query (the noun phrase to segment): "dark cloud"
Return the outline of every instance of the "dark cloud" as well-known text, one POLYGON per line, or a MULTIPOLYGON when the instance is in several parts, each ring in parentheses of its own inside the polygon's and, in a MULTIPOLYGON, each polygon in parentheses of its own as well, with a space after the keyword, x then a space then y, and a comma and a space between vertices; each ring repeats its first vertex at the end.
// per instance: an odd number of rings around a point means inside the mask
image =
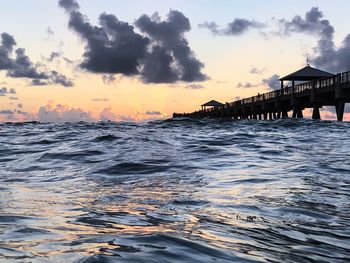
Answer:
POLYGON ((333 38, 327 38, 325 34, 319 41, 319 43, 316 49, 317 53, 315 57, 312 60, 313 64, 316 66, 332 72, 333 73, 337 73, 350 70, 350 33, 346 36, 339 48, 336 48, 333 42, 333 38))
POLYGON ((210 30, 213 34, 217 35, 221 34, 221 30, 218 24, 214 22, 204 22, 204 23, 197 25, 201 28, 206 28, 210 30))
POLYGON ((74 61, 69 59, 65 57, 63 57, 63 60, 68 64, 73 64, 74 62, 74 61))
POLYGON ((206 28, 210 30, 213 34, 218 35, 238 36, 243 34, 251 29, 259 29, 265 27, 265 24, 258 22, 254 20, 249 20, 242 18, 236 18, 224 28, 220 28, 215 22, 205 22, 201 24, 199 24, 199 27, 206 28))
POLYGON ((38 72, 37 68, 34 65, 30 60, 28 56, 25 53, 25 49, 21 48, 17 48, 15 52, 16 56, 14 60, 12 60, 12 65, 8 70, 7 74, 9 77, 16 78, 25 78, 42 79, 46 79, 49 77, 44 73, 38 72))
POLYGON ((342 52, 347 49, 347 42, 345 39, 344 47, 345 49, 340 50, 336 50, 333 40, 334 36, 334 29, 329 20, 323 19, 324 15, 319 9, 318 7, 313 7, 306 13, 304 19, 300 16, 296 16, 289 21, 282 19, 279 22, 282 28, 281 33, 285 35, 289 35, 294 32, 301 33, 318 35, 319 39, 317 46, 315 49, 317 54, 313 59, 313 63, 318 67, 329 70, 334 71, 340 70, 344 65, 350 65, 347 58, 343 58, 342 55, 347 55, 342 52), (339 56, 340 52, 342 54, 339 56))
POLYGON ((162 47, 158 46, 154 46, 152 52, 148 53, 144 61, 142 72, 141 72, 144 82, 149 83, 171 83, 176 82, 179 78, 177 73, 172 67, 174 60, 169 51, 162 47))
POLYGON ((8 93, 8 92, 7 88, 3 87, 4 88, 0 88, 0 97, 6 96, 8 93))
POLYGON ((138 68, 140 65, 140 60, 144 58, 149 40, 135 32, 133 27, 127 23, 120 21, 113 15, 109 15, 104 13, 100 15, 99 19, 100 27, 91 25, 82 14, 78 10, 79 6, 76 1, 70 0, 62 0, 58 3, 70 14, 69 27, 77 33, 86 43, 85 51, 83 55, 84 59, 80 66, 85 69, 91 72, 113 74, 119 73, 125 75, 134 75, 138 74, 138 68))
POLYGON ((203 85, 199 84, 191 84, 184 87, 187 89, 204 89, 205 87, 203 85))
POLYGON ((281 85, 279 80, 280 78, 280 76, 276 74, 272 75, 271 77, 263 79, 262 83, 266 85, 271 89, 269 90, 275 90, 280 89, 281 85))
POLYGON ((117 78, 112 74, 106 74, 108 75, 103 75, 102 78, 103 82, 108 85, 109 85, 116 81, 117 78))
POLYGON ((32 81, 31 79, 30 85, 33 86, 45 86, 49 84, 48 82, 40 80, 41 79, 33 79, 32 81))
POLYGON ((188 43, 184 35, 187 32, 191 29, 189 20, 181 12, 175 11, 171 11, 163 22, 157 14, 150 17, 146 15, 142 16, 134 23, 146 36, 136 33, 133 26, 125 22, 120 21, 116 16, 104 13, 100 15, 99 20, 100 26, 94 26, 88 22, 86 18, 79 10, 79 6, 77 2, 73 0, 60 0, 58 4, 69 13, 69 27, 77 33, 86 44, 83 56, 83 61, 80 66, 90 72, 108 74, 120 74, 128 76, 136 75, 141 77, 145 83, 172 83, 178 81, 184 81, 188 82, 197 81, 202 81, 207 78, 201 71, 204 66, 195 56, 188 43))
POLYGON ((16 43, 13 37, 7 33, 2 33, 1 36, 0 56, 0 70, 6 70, 11 69, 14 67, 14 63, 10 56, 11 56, 12 53, 14 48, 16 45, 16 43))
POLYGON ((50 80, 52 84, 57 84, 61 85, 65 87, 73 87, 74 85, 75 84, 64 75, 56 71, 51 71, 50 76, 50 80))
MULTIPOLYGON (((298 15, 294 17, 289 21, 285 19, 281 19, 278 21, 281 28, 280 34, 285 35, 289 35, 294 32, 301 33, 305 33, 318 34, 322 32, 325 28, 325 26, 328 27, 329 21, 327 20, 322 20, 323 14, 318 7, 313 7, 306 13, 304 18, 298 15)), ((330 31, 334 31, 333 27, 330 31)))
POLYGON ((161 114, 161 112, 157 111, 147 111, 146 110, 145 115, 156 116, 160 116, 161 114))
POLYGON ((68 11, 66 12, 70 12, 78 10, 80 8, 78 3, 74 0, 59 0, 59 5, 66 10, 68 11))
POLYGON ((47 60, 48 62, 52 62, 56 59, 61 57, 62 54, 59 52, 51 52, 51 53, 48 59, 47 60))
POLYGON ((31 86, 38 86, 57 85, 61 85, 65 87, 73 87, 74 85, 74 83, 64 75, 56 71, 51 71, 49 74, 49 79, 46 81, 44 81, 40 79, 32 79, 30 83, 31 86))
POLYGON ((12 94, 16 94, 17 93, 15 89, 13 88, 7 89, 9 88, 3 87, 1 88, 0 89, 0 97, 5 96, 12 94))
POLYGON ((145 82, 164 82, 171 83, 177 81, 193 82, 194 81, 203 81, 207 79, 207 76, 200 71, 204 68, 204 64, 197 59, 184 35, 186 32, 190 31, 191 27, 189 19, 180 12, 172 9, 167 16, 166 20, 162 20, 157 13, 151 17, 144 15, 137 19, 135 23, 138 28, 144 33, 148 35, 151 40, 152 50, 145 59, 145 64, 142 74, 145 82))
POLYGON ((16 57, 12 58, 13 51, 17 44, 16 43, 13 36, 12 36, 7 33, 1 33, 0 59, 0 70, 7 70, 7 77, 18 78, 27 78, 32 79, 31 84, 33 85, 37 85, 49 82, 52 84, 59 84, 68 87, 74 86, 73 85, 72 81, 68 80, 67 77, 61 74, 56 71, 46 72, 39 72, 38 66, 33 64, 29 57, 25 53, 25 49, 21 48, 17 48, 15 51, 15 56, 16 57))
POLYGON ((255 88, 261 86, 268 86, 270 90, 275 90, 280 89, 280 80, 279 82, 280 76, 276 74, 275 74, 270 77, 264 79, 259 83, 256 84, 248 82, 244 83, 241 82, 237 84, 236 88, 245 88, 243 89, 255 88))
POLYGON ((341 45, 337 48, 334 43, 334 33, 335 31, 329 20, 325 19, 323 14, 318 7, 313 7, 304 15, 306 17, 296 16, 289 21, 283 19, 279 21, 281 28, 281 34, 288 35, 292 33, 298 33, 313 34, 319 37, 317 45, 315 48, 315 53, 312 59, 312 63, 317 67, 336 73, 342 71, 350 70, 350 34, 346 36, 341 45))

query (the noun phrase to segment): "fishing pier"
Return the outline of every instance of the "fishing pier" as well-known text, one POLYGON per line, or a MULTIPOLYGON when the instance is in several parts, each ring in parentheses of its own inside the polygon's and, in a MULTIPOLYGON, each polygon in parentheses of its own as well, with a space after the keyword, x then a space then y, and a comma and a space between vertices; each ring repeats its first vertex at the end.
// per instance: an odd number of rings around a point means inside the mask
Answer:
POLYGON ((343 121, 345 103, 350 103, 350 71, 337 74, 333 74, 308 66, 280 79, 281 85, 280 89, 270 92, 224 104, 214 101, 203 104, 201 110, 190 113, 185 113, 181 114, 177 113, 172 114, 174 118, 182 117, 199 118, 220 118, 249 119, 270 120, 289 117, 289 112, 292 112, 291 117, 296 118, 303 118, 303 110, 309 108, 313 110, 312 119, 321 119, 320 110, 323 106, 334 106, 338 121, 343 121), (286 81, 292 84, 288 86, 283 86, 286 81))

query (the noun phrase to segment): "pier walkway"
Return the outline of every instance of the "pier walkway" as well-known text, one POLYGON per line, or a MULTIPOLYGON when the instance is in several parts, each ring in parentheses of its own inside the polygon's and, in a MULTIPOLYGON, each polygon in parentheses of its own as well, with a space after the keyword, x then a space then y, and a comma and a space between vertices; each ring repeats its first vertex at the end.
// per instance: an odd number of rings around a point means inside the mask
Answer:
POLYGON ((334 75, 329 73, 312 68, 308 66, 281 79, 281 89, 266 93, 217 106, 208 109, 204 109, 190 113, 174 113, 172 117, 211 118, 257 119, 262 120, 284 118, 288 118, 288 112, 292 111, 292 118, 303 118, 303 110, 307 108, 313 109, 312 119, 320 119, 320 109, 324 106, 334 106, 338 121, 342 121, 344 113, 345 103, 350 102, 350 71, 334 75), (292 85, 287 87, 283 87, 283 81, 292 81, 292 85), (295 81, 309 80, 313 80, 301 84, 295 85, 295 81), (322 74, 309 74, 319 71, 322 74), (323 75, 330 75, 327 77, 319 78, 323 75))

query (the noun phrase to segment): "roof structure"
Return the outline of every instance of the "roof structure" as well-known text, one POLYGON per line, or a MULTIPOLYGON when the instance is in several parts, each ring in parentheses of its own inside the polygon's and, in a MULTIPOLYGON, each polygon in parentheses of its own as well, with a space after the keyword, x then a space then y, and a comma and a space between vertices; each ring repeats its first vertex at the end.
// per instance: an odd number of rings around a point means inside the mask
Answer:
POLYGON ((305 67, 280 79, 280 81, 293 81, 291 80, 300 81, 309 81, 324 78, 330 77, 334 76, 334 74, 324 71, 314 68, 308 65, 308 66, 305 67))
POLYGON ((225 105, 217 101, 213 100, 212 100, 200 106, 205 107, 218 107, 223 105, 225 105))

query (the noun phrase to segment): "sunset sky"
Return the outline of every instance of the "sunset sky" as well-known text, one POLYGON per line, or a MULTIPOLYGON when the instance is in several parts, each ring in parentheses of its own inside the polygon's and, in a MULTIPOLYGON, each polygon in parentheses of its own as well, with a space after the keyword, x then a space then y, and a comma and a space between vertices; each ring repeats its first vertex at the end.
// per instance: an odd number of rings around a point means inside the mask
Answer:
MULTIPOLYGON (((102 120, 125 121, 137 121, 170 117, 173 112, 188 112, 198 109, 201 104, 212 99, 225 102, 262 93, 275 88, 277 79, 306 65, 306 54, 310 55, 311 65, 334 73, 350 71, 350 29, 347 22, 350 5, 349 0, 323 1, 289 0, 285 1, 265 0, 246 0, 242 1, 222 0, 218 1, 206 0, 130 0, 126 1, 112 0, 32 0, 28 1, 1 1, 0 22, 0 121, 97 121, 102 120)), ((324 110, 323 115, 329 117, 332 113, 324 110)))

